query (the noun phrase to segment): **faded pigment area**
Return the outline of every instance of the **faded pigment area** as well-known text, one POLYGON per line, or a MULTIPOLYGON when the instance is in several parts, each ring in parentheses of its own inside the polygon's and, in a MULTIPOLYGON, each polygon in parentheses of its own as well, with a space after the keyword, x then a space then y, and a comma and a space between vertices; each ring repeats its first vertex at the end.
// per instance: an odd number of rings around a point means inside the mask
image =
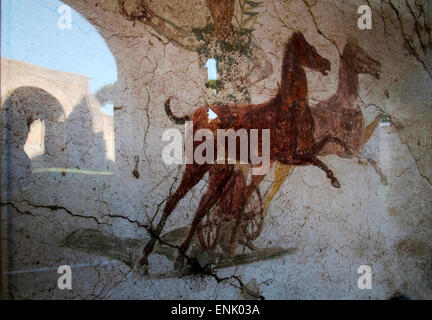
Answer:
POLYGON ((431 51, 432 5, 427 1, 368 1, 372 9, 372 30, 357 28, 358 8, 365 1, 199 0, 141 0, 64 0, 66 4, 84 16, 99 31, 117 62, 117 82, 90 94, 89 78, 5 58, 1 58, 0 158, 1 182, 1 294, 4 299, 385 299, 401 296, 413 299, 432 299, 432 68, 431 51), (197 128, 270 129, 271 172, 264 176, 251 175, 251 166, 238 164, 205 166, 164 163, 162 134, 169 128, 185 132, 183 124, 190 119, 197 128), (72 289, 59 290, 57 268, 63 264, 72 267, 72 289), (372 268, 372 289, 360 290, 358 268, 365 264, 372 268), (208 77, 209 58, 217 62, 217 78, 208 77), (102 113, 101 104, 114 104, 114 116, 102 113))

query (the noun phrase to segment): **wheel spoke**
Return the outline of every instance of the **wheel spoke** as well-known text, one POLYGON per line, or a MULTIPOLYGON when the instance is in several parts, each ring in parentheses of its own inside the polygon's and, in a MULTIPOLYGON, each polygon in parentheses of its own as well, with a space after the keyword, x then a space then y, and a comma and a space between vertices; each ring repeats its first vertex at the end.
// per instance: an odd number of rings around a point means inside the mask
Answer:
POLYGON ((246 207, 243 223, 243 231, 246 236, 249 240, 255 240, 261 233, 264 220, 262 214, 263 210, 262 203, 262 199, 258 188, 256 188, 249 201, 246 207))

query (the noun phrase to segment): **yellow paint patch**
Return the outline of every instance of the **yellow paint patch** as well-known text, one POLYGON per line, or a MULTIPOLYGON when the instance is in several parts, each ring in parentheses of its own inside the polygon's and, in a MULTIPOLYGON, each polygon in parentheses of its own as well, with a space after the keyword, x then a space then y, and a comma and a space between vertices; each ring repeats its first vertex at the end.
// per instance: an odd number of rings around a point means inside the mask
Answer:
POLYGON ((292 172, 292 166, 287 165, 283 165, 277 162, 275 166, 275 178, 270 190, 266 195, 264 203, 264 208, 263 212, 264 218, 266 217, 269 206, 272 200, 282 185, 292 172))

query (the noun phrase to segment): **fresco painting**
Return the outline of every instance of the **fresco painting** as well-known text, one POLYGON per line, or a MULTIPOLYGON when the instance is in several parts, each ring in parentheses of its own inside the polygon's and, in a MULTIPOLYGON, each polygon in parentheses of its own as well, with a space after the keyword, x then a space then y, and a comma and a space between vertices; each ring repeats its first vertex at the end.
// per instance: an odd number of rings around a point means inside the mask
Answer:
POLYGON ((116 0, 49 0, 45 7, 26 0, 2 1, 2 13, 10 23, 2 31, 0 135, 1 205, 1 298, 8 299, 347 299, 431 298, 432 133, 430 37, 432 6, 428 1, 350 1, 214 0, 116 0), (182 162, 165 163, 163 155, 168 142, 163 137, 168 130, 182 136, 182 162), (73 289, 60 289, 57 285, 59 265, 72 267, 73 289), (46 16, 39 22, 28 20, 28 35, 21 32, 17 21, 32 10, 46 16), (358 287, 359 266, 368 266, 373 274, 371 289, 358 287), (363 26, 362 14, 372 14, 371 26, 363 26), (58 24, 70 10, 70 25, 58 24), (42 48, 27 49, 32 42, 47 46, 42 48), (188 128, 193 139, 188 152, 188 128), (54 56, 57 47, 68 53, 54 56), (357 12, 361 5, 371 8, 362 13, 357 12), (7 39, 34 39, 30 41, 3 41, 7 39))

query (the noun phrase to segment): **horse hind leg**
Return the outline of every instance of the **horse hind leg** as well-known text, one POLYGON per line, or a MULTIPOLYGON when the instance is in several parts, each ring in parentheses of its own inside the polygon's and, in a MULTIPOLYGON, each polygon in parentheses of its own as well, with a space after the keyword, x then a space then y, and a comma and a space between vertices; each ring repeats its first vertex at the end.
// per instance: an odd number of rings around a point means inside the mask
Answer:
POLYGON ((245 198, 246 182, 245 178, 241 172, 237 171, 233 176, 234 182, 233 190, 231 190, 232 194, 232 201, 230 210, 230 214, 234 219, 234 225, 232 229, 231 235, 228 246, 228 252, 232 255, 234 255, 236 249, 236 245, 240 224, 242 219, 242 215, 244 211, 245 203, 245 198))
POLYGON ((212 167, 210 174, 209 184, 205 193, 202 197, 194 217, 192 223, 189 233, 187 237, 180 247, 178 256, 175 261, 174 265, 174 269, 180 269, 183 265, 185 256, 188 249, 199 224, 206 213, 207 213, 220 197, 224 188, 231 177, 233 172, 232 166, 225 166, 219 169, 217 165, 212 167))
POLYGON ((388 182, 387 178, 383 173, 381 169, 376 162, 372 159, 367 159, 368 162, 372 165, 376 172, 379 176, 382 184, 384 185, 388 185, 388 182))
POLYGON ((147 243, 143 251, 143 256, 139 263, 146 266, 148 265, 148 257, 153 250, 155 244, 158 239, 169 216, 172 212, 177 204, 202 178, 209 168, 209 165, 187 165, 180 184, 178 188, 174 194, 170 196, 166 204, 161 218, 155 230, 151 230, 151 239, 147 243))

